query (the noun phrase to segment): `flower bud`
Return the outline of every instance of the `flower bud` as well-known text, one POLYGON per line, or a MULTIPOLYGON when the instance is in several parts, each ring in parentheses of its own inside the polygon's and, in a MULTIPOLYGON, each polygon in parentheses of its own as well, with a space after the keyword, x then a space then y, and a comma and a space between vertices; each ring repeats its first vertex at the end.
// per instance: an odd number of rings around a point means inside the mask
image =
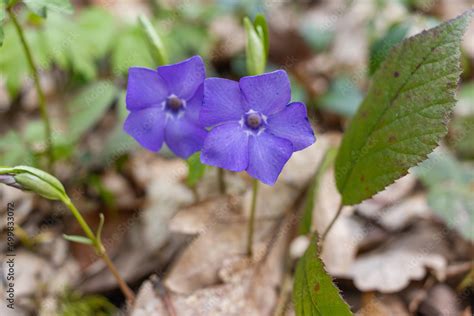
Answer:
POLYGON ((67 196, 64 187, 58 179, 48 173, 36 168, 25 166, 18 166, 11 168, 0 168, 0 182, 19 189, 36 193, 43 197, 53 200, 62 200, 68 197, 67 196))

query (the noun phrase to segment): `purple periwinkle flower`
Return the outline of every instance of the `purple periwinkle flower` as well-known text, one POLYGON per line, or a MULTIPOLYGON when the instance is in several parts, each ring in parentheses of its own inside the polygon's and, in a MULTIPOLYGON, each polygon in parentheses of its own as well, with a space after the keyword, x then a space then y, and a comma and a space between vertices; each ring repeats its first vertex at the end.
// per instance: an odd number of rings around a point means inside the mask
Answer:
POLYGON ((139 67, 130 67, 129 72, 126 100, 127 108, 130 112, 124 124, 124 130, 144 147, 152 151, 159 151, 164 141, 178 157, 187 158, 195 152, 200 150, 207 134, 206 130, 199 122, 199 112, 201 108, 203 97, 203 84, 205 77, 205 67, 201 57, 195 56, 178 63, 159 67, 157 70, 139 67))
POLYGON ((201 161, 206 164, 223 168, 233 171, 241 171, 245 170, 253 177, 266 184, 273 185, 276 181, 283 167, 294 151, 301 150, 315 142, 315 136, 308 120, 305 104, 298 102, 289 103, 291 98, 290 82, 285 71, 279 70, 273 72, 255 76, 244 77, 238 82, 226 79, 212 78, 206 79, 204 83, 204 98, 200 116, 201 123, 206 126, 212 127, 203 145, 201 156, 201 161))

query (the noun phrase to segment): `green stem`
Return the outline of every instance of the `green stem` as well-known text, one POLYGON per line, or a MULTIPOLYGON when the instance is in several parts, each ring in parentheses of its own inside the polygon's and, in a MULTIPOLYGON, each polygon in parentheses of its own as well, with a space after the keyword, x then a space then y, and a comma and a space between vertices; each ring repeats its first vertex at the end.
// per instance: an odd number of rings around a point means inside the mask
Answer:
POLYGON ((69 208, 73 215, 76 219, 86 235, 92 242, 95 249, 98 255, 104 262, 116 280, 122 292, 130 304, 134 303, 135 297, 133 292, 122 277, 121 277, 119 272, 108 255, 104 246, 101 240, 93 232, 81 214, 77 209, 70 199, 67 197, 61 201, 69 208))
POLYGON ((257 198, 259 182, 257 179, 253 179, 252 196, 251 207, 249 221, 248 225, 247 252, 248 257, 252 257, 253 253, 253 242, 254 226, 255 222, 257 198))
POLYGON ((220 194, 225 194, 226 192, 226 187, 224 177, 224 169, 220 168, 218 168, 218 180, 219 190, 220 194))
POLYGON ((320 240, 321 244, 322 246, 323 244, 325 239, 335 223, 337 219, 338 219, 342 212, 343 206, 342 201, 339 205, 338 209, 335 216, 334 217, 322 235, 320 240))
POLYGON ((48 168, 51 172, 54 160, 52 144, 52 136, 51 127, 47 111, 45 95, 41 87, 37 68, 32 55, 31 50, 26 40, 23 29, 15 15, 12 7, 8 7, 7 10, 8 14, 14 25, 19 37, 23 47, 31 72, 34 82, 35 86, 38 96, 38 100, 39 104, 40 114, 44 123, 46 143, 46 150, 48 157, 48 168))

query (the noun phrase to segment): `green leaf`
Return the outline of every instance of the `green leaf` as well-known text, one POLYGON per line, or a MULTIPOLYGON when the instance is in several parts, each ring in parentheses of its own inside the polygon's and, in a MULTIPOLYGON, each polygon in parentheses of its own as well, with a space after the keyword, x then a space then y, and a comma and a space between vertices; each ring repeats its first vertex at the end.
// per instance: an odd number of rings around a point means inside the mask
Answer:
POLYGON ((0 0, 0 47, 3 45, 4 37, 3 25, 2 25, 6 15, 5 10, 5 4, 3 0, 0 0))
POLYGON ((261 74, 265 71, 266 61, 266 57, 265 46, 263 40, 260 35, 263 34, 263 31, 261 27, 259 29, 261 30, 259 34, 249 19, 247 17, 243 19, 247 38, 246 47, 246 54, 247 70, 249 75, 256 75, 261 74))
POLYGON ((123 125, 125 120, 128 115, 128 110, 127 110, 125 101, 126 97, 125 91, 122 91, 117 104, 116 110, 118 119, 116 125, 112 131, 107 137, 104 147, 99 158, 99 163, 102 165, 109 165, 125 154, 133 150, 138 147, 137 142, 129 135, 123 130, 123 125))
POLYGON ((72 242, 89 245, 93 245, 93 241, 90 239, 84 236, 74 235, 69 235, 63 234, 63 238, 71 242, 72 242))
POLYGON ((322 178, 325 173, 328 169, 333 163, 337 154, 337 149, 333 148, 329 148, 325 155, 314 176, 314 178, 308 190, 304 206, 302 219, 300 223, 298 231, 300 235, 305 235, 311 232, 312 218, 315 200, 315 196, 318 194, 321 183, 322 178))
POLYGON ((154 62, 149 50, 147 41, 141 29, 137 27, 133 27, 122 30, 120 37, 117 40, 113 49, 112 58, 112 67, 115 74, 124 74, 128 72, 128 68, 133 66, 154 67, 154 62))
POLYGON ((440 151, 436 151, 428 156, 430 158, 412 170, 415 175, 417 175, 428 189, 428 203, 433 211, 442 219, 446 222, 448 226, 457 230, 467 239, 474 241, 474 196, 473 192, 474 184, 474 164, 460 164, 449 152, 440 151))
POLYGON ((116 96, 117 90, 111 81, 99 81, 90 85, 80 92, 67 107, 69 111, 69 117, 68 122, 69 127, 68 140, 71 142, 76 142, 85 132, 96 124, 103 116, 105 112, 112 104, 112 102, 116 96))
POLYGON ((382 62, 386 57, 389 51, 392 47, 400 42, 404 39, 407 34, 410 27, 409 23, 403 23, 392 26, 388 31, 387 34, 373 43, 370 48, 369 67, 369 73, 370 75, 374 74, 379 67, 382 62))
POLYGON ((197 152, 188 158, 186 162, 187 162, 188 168, 188 174, 187 179, 186 181, 188 186, 193 187, 198 183, 205 173, 206 167, 205 165, 201 163, 200 158, 200 152, 197 152))
POLYGON ((326 271, 323 263, 319 256, 319 252, 317 242, 318 242, 316 235, 303 256, 299 261, 296 268, 293 292, 293 301, 295 308, 296 315, 301 316, 305 315, 318 316, 335 315, 339 316, 352 315, 349 307, 340 295, 339 290, 333 282, 331 277, 326 271))
MULTIPOLYGON (((31 165, 35 163, 34 159, 33 154, 26 144, 24 142, 20 135, 13 131, 9 131, 4 135, 0 138, 0 165, 14 165, 19 163, 31 165)), ((39 134, 43 137, 42 133, 39 134)))
POLYGON ((446 134, 446 117, 451 111, 455 103, 454 95, 460 73, 459 61, 462 36, 471 18, 472 10, 461 16, 430 30, 408 39, 393 48, 373 78, 373 82, 364 101, 344 135, 336 162, 336 182, 344 205, 356 204, 370 197, 407 173, 408 169, 422 161, 437 145, 441 137, 446 134))
POLYGON ((165 65, 169 63, 168 56, 162 40, 151 23, 147 17, 140 15, 139 18, 140 25, 141 25, 151 47, 152 55, 153 55, 158 66, 165 65))
POLYGON ((28 8, 36 14, 45 18, 48 11, 52 11, 69 14, 73 12, 73 8, 69 0, 22 0, 28 8))

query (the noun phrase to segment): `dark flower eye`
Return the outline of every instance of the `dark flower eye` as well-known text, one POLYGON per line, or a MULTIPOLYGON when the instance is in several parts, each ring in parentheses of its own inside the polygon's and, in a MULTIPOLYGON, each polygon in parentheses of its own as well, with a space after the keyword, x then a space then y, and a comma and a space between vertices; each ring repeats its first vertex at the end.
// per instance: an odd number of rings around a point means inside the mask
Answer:
POLYGON ((183 104, 184 104, 183 100, 177 97, 178 96, 171 95, 173 96, 169 96, 166 101, 166 108, 174 112, 178 112, 179 110, 183 108, 183 104))
POLYGON ((262 125, 263 121, 263 120, 260 114, 256 113, 248 113, 250 114, 246 114, 245 121, 246 126, 253 129, 257 129, 262 125))

